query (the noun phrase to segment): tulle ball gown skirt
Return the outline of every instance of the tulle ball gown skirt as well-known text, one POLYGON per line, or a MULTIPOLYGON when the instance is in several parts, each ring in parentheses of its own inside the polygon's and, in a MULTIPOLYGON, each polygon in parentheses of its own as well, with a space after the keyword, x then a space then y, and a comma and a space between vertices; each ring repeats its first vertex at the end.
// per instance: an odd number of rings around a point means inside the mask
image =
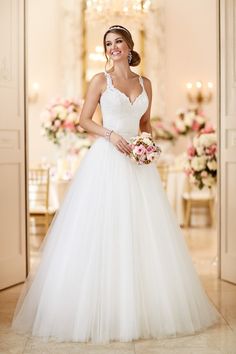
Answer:
POLYGON ((82 162, 72 182, 61 207, 55 218, 41 247, 40 262, 36 270, 29 275, 17 305, 12 325, 14 331, 25 332, 48 339, 52 337, 60 341, 70 341, 104 343, 115 340, 120 341, 130 341, 141 338, 158 338, 196 333, 213 324, 219 319, 219 314, 206 295, 197 276, 180 230, 168 202, 156 168, 153 164, 142 166, 137 165, 103 138, 99 138, 93 145, 82 162))

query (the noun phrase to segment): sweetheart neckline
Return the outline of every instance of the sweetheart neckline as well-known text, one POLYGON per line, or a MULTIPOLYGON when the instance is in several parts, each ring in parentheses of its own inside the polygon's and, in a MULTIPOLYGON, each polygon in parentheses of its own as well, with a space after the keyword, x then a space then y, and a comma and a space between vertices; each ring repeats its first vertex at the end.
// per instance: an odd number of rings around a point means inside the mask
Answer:
POLYGON ((142 86, 142 90, 141 93, 137 96, 135 98, 132 102, 129 97, 123 92, 117 88, 113 86, 112 88, 117 91, 127 99, 131 106, 135 105, 134 104, 138 99, 144 92, 144 88, 142 86))
MULTIPOLYGON (((140 75, 138 76, 140 85, 142 89, 141 93, 137 96, 135 98, 133 101, 131 101, 129 96, 122 91, 116 87, 114 85, 110 74, 106 72, 107 75, 109 76, 111 84, 112 89, 113 89, 117 91, 122 95, 125 96, 125 97, 129 102, 132 107, 137 100, 145 91, 146 94, 146 91, 143 84, 142 84, 140 80, 141 80, 141 76, 140 75)), ((105 91, 104 92, 109 88, 107 87, 105 91)))
MULTIPOLYGON (((137 96, 133 102, 131 102, 128 96, 124 93, 115 87, 111 87, 127 99, 130 105, 133 106, 140 97, 145 93, 146 93, 145 89, 143 88, 141 93, 137 96)), ((111 88, 107 87, 106 88, 102 93, 100 98, 100 100, 102 96, 110 89, 111 89, 111 88)))

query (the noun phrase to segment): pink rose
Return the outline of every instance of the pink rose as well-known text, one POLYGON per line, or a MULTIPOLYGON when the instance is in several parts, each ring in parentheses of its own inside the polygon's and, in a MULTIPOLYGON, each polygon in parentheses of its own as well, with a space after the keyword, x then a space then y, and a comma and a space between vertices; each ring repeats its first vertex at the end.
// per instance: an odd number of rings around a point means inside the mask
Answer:
POLYGON ((71 122, 65 122, 64 124, 64 128, 68 129, 69 130, 73 130, 74 128, 74 124, 71 122))
POLYGON ((206 178, 208 174, 207 173, 206 171, 202 171, 201 173, 201 177, 206 178))
POLYGON ((148 153, 155 151, 155 150, 154 146, 148 146, 147 148, 147 152, 150 152, 148 153))
POLYGON ((65 99, 63 103, 64 107, 67 108, 70 106, 70 101, 66 99, 65 99))
POLYGON ((138 155, 143 155, 141 154, 145 153, 146 150, 144 146, 142 145, 138 145, 140 146, 136 146, 134 149, 134 153, 138 155))
POLYGON ((192 130, 195 131, 199 131, 200 127, 200 124, 196 121, 194 121, 192 125, 192 130))
POLYGON ((187 168, 185 171, 185 172, 187 176, 191 175, 193 171, 192 170, 191 168, 187 168))
POLYGON ((193 145, 192 145, 188 147, 187 151, 188 155, 192 157, 195 156, 196 151, 193 145))
POLYGON ((216 144, 212 144, 209 148, 210 154, 215 154, 217 150, 217 145, 216 144))
POLYGON ((59 127, 61 125, 61 121, 58 119, 57 119, 54 121, 54 125, 57 127, 59 127))
POLYGON ((207 123, 204 128, 204 129, 201 130, 201 133, 211 133, 215 132, 215 131, 211 123, 207 123))

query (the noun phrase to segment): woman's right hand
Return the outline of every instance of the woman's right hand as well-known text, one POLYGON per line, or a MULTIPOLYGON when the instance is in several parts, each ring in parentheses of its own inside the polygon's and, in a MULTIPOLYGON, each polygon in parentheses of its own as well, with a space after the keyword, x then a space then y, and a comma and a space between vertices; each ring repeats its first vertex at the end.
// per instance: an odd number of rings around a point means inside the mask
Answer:
POLYGON ((127 154, 125 155, 130 155, 130 154, 132 150, 130 145, 123 137, 118 134, 114 132, 112 132, 110 136, 110 142, 122 153, 127 154))

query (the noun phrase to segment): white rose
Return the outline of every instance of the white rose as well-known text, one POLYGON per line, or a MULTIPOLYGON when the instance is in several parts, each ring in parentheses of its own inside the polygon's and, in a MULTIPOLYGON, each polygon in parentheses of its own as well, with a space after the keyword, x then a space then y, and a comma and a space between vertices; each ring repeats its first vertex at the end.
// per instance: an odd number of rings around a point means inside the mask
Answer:
POLYGON ((151 134, 146 132, 142 132, 141 135, 141 136, 145 138, 146 137, 151 137, 151 134))
POLYGON ((217 164, 216 160, 211 160, 207 162, 207 167, 211 170, 216 170, 217 168, 217 164))
POLYGON ((50 128, 52 125, 51 121, 46 121, 44 124, 45 129, 46 128, 50 128))
POLYGON ((201 146, 197 146, 199 147, 196 147, 197 154, 200 156, 203 154, 204 150, 205 149, 201 146))
POLYGON ((199 137, 197 137, 197 136, 193 138, 193 145, 196 149, 198 149, 196 148, 200 146, 199 137))
POLYGON ((57 105, 52 109, 56 112, 59 113, 63 111, 64 111, 65 108, 61 105, 57 105))
POLYGON ((192 168, 196 171, 200 171, 204 169, 206 165, 206 160, 204 156, 200 156, 200 157, 195 156, 192 160, 191 163, 192 168))
POLYGON ((176 126, 178 131, 183 132, 187 131, 186 130, 185 124, 184 123, 181 119, 177 119, 175 123, 176 126))
POLYGON ((75 112, 71 112, 71 114, 70 112, 67 118, 67 119, 69 122, 73 122, 77 120, 77 114, 75 112))
POLYGON ((190 184, 191 183, 196 183, 196 179, 194 175, 191 174, 189 177, 190 184))
POLYGON ((153 153, 149 153, 151 154, 147 154, 148 161, 149 160, 153 160, 155 158, 155 154, 153 153))
POLYGON ((91 145, 91 141, 88 139, 83 139, 83 146, 88 147, 92 146, 91 145))
POLYGON ((64 107, 62 111, 61 109, 61 112, 59 114, 59 118, 63 120, 64 119, 67 117, 67 111, 64 107))
POLYGON ((201 134, 199 138, 199 142, 200 144, 205 146, 208 147, 214 143, 216 143, 216 134, 214 133, 210 133, 208 134, 201 134))
POLYGON ((201 125, 205 122, 205 118, 203 116, 197 115, 195 118, 196 121, 201 125))
POLYGON ((195 116, 194 112, 189 112, 185 114, 184 121, 186 126, 191 127, 193 123, 193 121, 195 117, 195 116))
POLYGON ((60 127, 61 125, 61 121, 57 119, 56 118, 54 125, 56 127, 60 127))
POLYGON ((152 144, 150 140, 151 139, 145 138, 144 137, 143 141, 145 144, 150 145, 152 144))
POLYGON ((206 178, 203 178, 202 180, 203 184, 209 187, 210 187, 215 184, 215 178, 210 175, 206 178))

